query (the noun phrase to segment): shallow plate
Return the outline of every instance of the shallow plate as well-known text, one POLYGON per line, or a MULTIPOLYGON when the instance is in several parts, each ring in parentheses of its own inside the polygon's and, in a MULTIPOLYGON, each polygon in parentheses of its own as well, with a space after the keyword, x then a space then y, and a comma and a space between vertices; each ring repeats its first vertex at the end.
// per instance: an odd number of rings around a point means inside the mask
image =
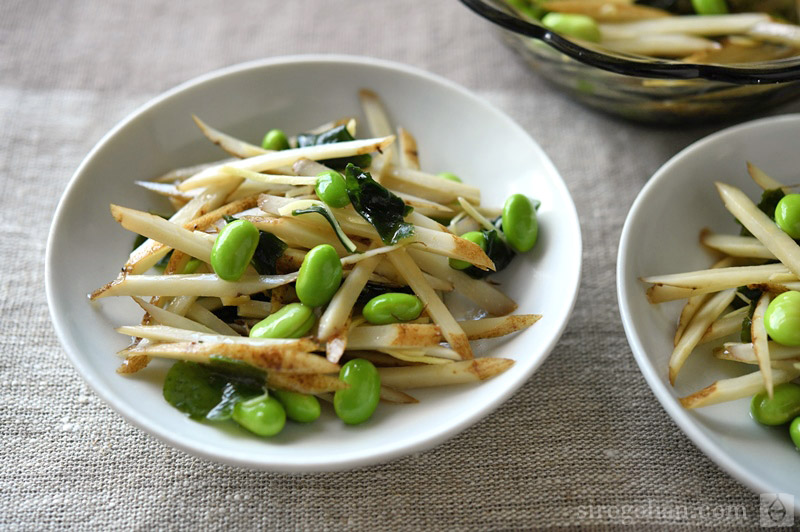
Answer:
POLYGON ((625 332, 635 357, 647 381, 666 411, 703 452, 733 476, 757 492, 784 492, 800 497, 800 456, 793 446, 786 427, 772 428, 759 425, 749 416, 749 398, 691 411, 683 409, 677 399, 705 387, 718 378, 734 377, 744 373, 740 364, 712 359, 707 351, 695 352, 679 375, 674 389, 668 384, 667 369, 675 327, 683 301, 651 306, 645 298, 645 285, 638 281, 640 276, 682 272, 708 268, 714 259, 697 244, 700 229, 706 227, 730 233, 738 232, 738 227, 722 205, 713 183, 718 180, 741 187, 752 198, 760 197, 760 191, 746 172, 746 161, 752 162, 774 177, 787 183, 797 183, 800 164, 800 115, 789 115, 750 122, 724 130, 697 142, 676 155, 654 175, 636 199, 625 223, 619 248, 617 274, 618 299, 625 332))
POLYGON ((557 171, 536 143, 508 117, 452 82, 404 66, 371 59, 335 56, 302 56, 254 62, 218 71, 181 85, 142 107, 107 134, 85 159, 71 181, 59 205, 48 242, 46 265, 47 296, 56 330, 74 365, 100 396, 132 423, 177 447, 203 457, 228 463, 281 471, 335 470, 375 463, 433 446, 486 416, 521 386, 551 351, 566 324, 578 292, 581 258, 580 229, 574 205, 557 171), (483 189, 485 205, 501 205, 506 196, 517 191, 540 199, 541 238, 535 250, 517 259, 499 279, 519 304, 519 312, 544 313, 544 318, 531 329, 511 338, 479 346, 478 352, 517 359, 513 369, 480 385, 414 392, 421 402, 411 406, 381 405, 370 422, 354 427, 345 426, 329 411, 314 425, 291 424, 277 437, 261 440, 233 426, 221 427, 191 421, 164 401, 160 391, 166 364, 155 364, 130 379, 114 373, 120 361, 113 354, 129 341, 113 331, 116 326, 138 322, 140 313, 128 298, 111 298, 89 305, 85 294, 116 276, 134 238, 115 223, 108 211, 109 202, 141 209, 159 208, 154 196, 134 185, 135 180, 147 180, 173 168, 221 158, 225 155, 203 138, 190 119, 193 112, 217 128, 255 142, 271 127, 298 133, 332 119, 361 114, 356 91, 368 87, 381 95, 394 121, 417 135, 423 167, 434 172, 451 171, 483 189))

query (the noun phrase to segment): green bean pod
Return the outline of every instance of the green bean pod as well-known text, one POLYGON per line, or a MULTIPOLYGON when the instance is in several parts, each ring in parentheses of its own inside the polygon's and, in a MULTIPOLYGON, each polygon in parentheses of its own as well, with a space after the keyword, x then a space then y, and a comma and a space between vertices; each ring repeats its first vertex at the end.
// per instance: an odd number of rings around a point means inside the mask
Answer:
POLYGON ((301 303, 290 303, 254 325, 250 330, 249 336, 261 338, 299 338, 307 335, 313 326, 316 318, 313 312, 313 309, 301 303))
POLYGON ((292 420, 303 423, 315 421, 321 414, 321 408, 318 400, 314 395, 303 394, 295 392, 282 390, 272 390, 271 393, 283 405, 287 417, 292 420))
POLYGON ((349 361, 340 369, 339 379, 348 384, 349 388, 336 391, 334 395, 334 408, 338 417, 348 424, 359 424, 369 419, 376 409, 380 396, 380 376, 372 363, 364 359, 355 359, 349 361))
POLYGON ((229 223, 218 233, 212 248, 210 258, 211 265, 215 273, 222 279, 228 281, 236 281, 243 275, 253 256, 258 245, 259 237, 259 232, 255 225, 248 221, 239 219, 229 223))
POLYGON ((265 395, 237 403, 234 407, 232 417, 236 422, 248 430, 260 436, 272 436, 277 434, 284 428, 286 417, 286 413, 280 402, 274 398, 265 395))
POLYGON ((761 424, 773 426, 786 424, 793 420, 795 417, 800 416, 800 385, 792 383, 784 383, 774 387, 773 392, 773 399, 769 398, 766 392, 762 392, 754 396, 751 403, 751 413, 754 419, 761 424))
POLYGON ((305 255, 299 271, 296 286, 297 295, 302 303, 311 307, 317 307, 327 304, 338 289, 342 279, 342 269, 341 262, 334 248, 326 243, 315 247, 305 255))

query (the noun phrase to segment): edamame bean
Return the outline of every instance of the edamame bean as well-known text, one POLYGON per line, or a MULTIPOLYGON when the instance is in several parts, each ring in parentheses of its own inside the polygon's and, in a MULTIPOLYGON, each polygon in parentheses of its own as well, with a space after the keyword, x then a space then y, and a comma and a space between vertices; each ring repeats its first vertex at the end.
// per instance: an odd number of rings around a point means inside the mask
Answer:
POLYGON ((569 14, 552 12, 547 14, 541 19, 542 25, 551 30, 565 36, 573 37, 587 41, 596 42, 600 41, 601 35, 599 27, 592 18, 585 15, 575 14, 569 14))
POLYGON ((505 202, 502 214, 502 229, 509 244, 519 252, 525 252, 533 248, 538 238, 538 224, 535 207, 527 197, 521 194, 512 194, 505 202))
MULTIPOLYGON (((480 246, 485 253, 487 250, 487 241, 485 235, 479 231, 471 231, 461 235, 461 237, 470 241, 480 246)), ((464 270, 472 266, 469 262, 457 259, 449 258, 449 264, 451 268, 459 270, 464 270)))
POLYGON ((250 262, 258 245, 259 237, 259 231, 252 223, 246 220, 236 220, 227 224, 218 234, 211 251, 210 259, 213 270, 219 277, 227 281, 236 281, 242 276, 250 262))
POLYGON ((342 268, 340 260, 334 248, 326 243, 315 247, 306 254, 300 268, 296 284, 297 295, 301 302, 310 307, 316 307, 321 306, 329 302, 337 290, 342 280, 342 268))
POLYGON ((800 239, 800 194, 787 194, 777 204, 774 215, 776 224, 793 239, 800 239))
POLYGON ((268 131, 264 137, 262 143, 262 149, 278 151, 288 149, 290 146, 286 135, 281 129, 273 129, 268 131))
POLYGON ((196 272, 202 263, 199 259, 191 258, 186 264, 183 269, 182 274, 192 274, 196 272))
POLYGON ((436 175, 439 177, 448 180, 456 182, 461 183, 462 181, 458 176, 452 173, 448 172, 443 172, 436 175))
POLYGON ((752 400, 751 405, 751 413, 754 419, 761 424, 773 426, 785 424, 800 415, 800 385, 789 383, 783 383, 774 387, 773 392, 773 397, 771 400, 765 391, 755 395, 752 400))
POLYGON ((385 293, 377 296, 371 299, 364 307, 362 311, 363 316, 369 323, 381 325, 413 320, 418 318, 423 309, 423 305, 419 298, 413 295, 404 293, 385 293))
POLYGON ((800 346, 800 292, 794 291, 788 291, 777 296, 770 303, 764 315, 764 322, 766 330, 769 335, 774 341, 787 346, 800 346))
POLYGON ((335 208, 341 208, 347 206, 350 202, 347 192, 344 178, 340 173, 332 170, 328 170, 318 174, 315 190, 318 197, 329 206, 335 208))
POLYGON ((272 436, 277 434, 284 428, 286 417, 286 413, 280 402, 274 398, 264 395, 240 402, 235 405, 233 410, 232 417, 235 421, 251 432, 261 436, 272 436))
POLYGON ((336 391, 334 395, 334 408, 338 417, 348 424, 359 424, 369 419, 376 408, 380 397, 380 376, 372 363, 364 359, 355 359, 344 364, 340 371, 339 378, 350 386, 346 389, 336 391))
POLYGON ((790 436, 794 444, 799 451, 800 449, 800 417, 796 417, 790 425, 790 436))
POLYGON ((301 303, 291 303, 283 307, 256 324, 250 329, 249 337, 268 338, 299 338, 305 336, 311 329, 315 321, 315 317, 313 309, 301 303))
POLYGON ((303 423, 315 421, 321 415, 321 408, 318 399, 312 395, 303 394, 290 391, 278 390, 273 390, 271 393, 284 407, 287 417, 292 420, 303 423))
POLYGON ((691 3, 695 12, 700 15, 713 15, 726 14, 729 12, 725 0, 691 0, 691 3))

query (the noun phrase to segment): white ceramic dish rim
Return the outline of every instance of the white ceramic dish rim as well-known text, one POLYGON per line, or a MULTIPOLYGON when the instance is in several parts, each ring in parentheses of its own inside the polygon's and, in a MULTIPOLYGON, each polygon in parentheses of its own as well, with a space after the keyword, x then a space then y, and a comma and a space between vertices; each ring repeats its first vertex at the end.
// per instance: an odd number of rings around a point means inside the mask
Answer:
MULTIPOLYGON (((130 423, 163 441, 197 457, 230 465, 286 472, 307 473, 348 469, 381 463, 430 448, 457 434, 492 412, 508 399, 541 365, 556 345, 568 323, 576 302, 581 277, 582 261, 578 262, 574 277, 564 284, 570 294, 569 309, 552 338, 542 349, 541 355, 525 374, 520 374, 519 379, 491 401, 457 423, 429 438, 419 438, 404 446, 385 446, 359 458, 340 460, 334 457, 324 463, 319 462, 283 464, 261 460, 257 461, 235 454, 222 456, 206 450, 201 442, 187 441, 168 432, 163 432, 152 423, 149 418, 116 399, 108 386, 85 379, 87 362, 78 354, 77 347, 68 342, 65 328, 56 317, 54 308, 55 288, 52 247, 57 221, 63 216, 68 197, 72 194, 77 182, 90 162, 119 132, 143 114, 183 91, 213 80, 243 71, 290 63, 347 63, 399 71, 441 85, 462 95, 487 109, 512 128, 530 138, 529 134, 508 116, 494 106, 453 82, 420 69, 390 61, 366 57, 335 54, 309 54, 284 56, 250 61, 219 69, 189 80, 152 99, 132 112, 103 136, 83 160, 71 178, 58 204, 48 236, 45 260, 45 286, 49 309, 56 333, 70 360, 87 383, 104 401, 130 423)), ((578 257, 582 257, 582 240, 576 208, 564 181, 542 150, 542 160, 559 179, 552 183, 568 200, 568 204, 561 205, 578 224, 576 248, 578 257)), ((541 151, 537 143, 531 139, 535 147, 541 151)))
POLYGON ((648 196, 655 190, 660 179, 669 173, 674 165, 683 158, 704 150, 710 144, 717 142, 724 137, 738 134, 749 129, 758 129, 768 124, 783 122, 800 121, 800 113, 763 118, 736 125, 714 133, 695 142, 679 152, 657 170, 637 196, 628 214, 621 234, 617 260, 617 295, 620 314, 627 339, 637 363, 648 384, 662 406, 679 427, 694 443, 700 450, 720 467, 756 493, 775 493, 779 490, 751 474, 744 468, 711 437, 703 433, 698 426, 691 412, 682 407, 672 391, 658 375, 658 371, 646 356, 645 350, 635 328, 627 302, 631 296, 628 292, 625 282, 629 275, 628 255, 632 252, 628 247, 628 242, 635 231, 632 221, 637 217, 648 196))

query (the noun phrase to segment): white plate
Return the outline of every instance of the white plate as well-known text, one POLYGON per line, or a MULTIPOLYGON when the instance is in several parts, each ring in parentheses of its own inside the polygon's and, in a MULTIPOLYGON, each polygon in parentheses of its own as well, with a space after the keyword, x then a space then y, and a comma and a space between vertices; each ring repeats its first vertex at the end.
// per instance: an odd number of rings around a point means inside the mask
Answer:
POLYGON ((703 226, 730 233, 738 232, 738 226, 724 208, 713 185, 714 180, 739 186, 753 198, 760 197, 760 191, 747 174, 745 162, 750 161, 778 179, 795 184, 800 174, 800 115, 788 115, 751 122, 724 130, 699 141, 679 153, 658 170, 641 192, 631 208, 622 233, 618 257, 617 280, 619 306, 627 338, 640 368, 659 401, 673 419, 704 453, 730 474, 757 492, 784 492, 800 497, 800 456, 790 440, 787 427, 771 428, 759 425, 749 416, 749 398, 691 411, 683 409, 677 399, 711 384, 714 380, 744 374, 740 364, 712 359, 707 350, 695 353, 679 375, 674 389, 668 384, 667 369, 675 327, 682 302, 652 305, 645 299, 645 286, 637 279, 642 276, 680 272, 708 268, 713 258, 698 245, 698 233, 703 226))
POLYGON ((300 56, 259 61, 221 70, 183 84, 143 106, 108 133, 89 154, 74 175, 58 207, 48 242, 46 265, 47 295, 55 328, 71 360, 95 391, 130 422, 171 444, 199 456, 223 462, 279 471, 316 471, 342 469, 376 463, 433 446, 481 419, 508 398, 546 358, 564 329, 576 298, 581 265, 581 239, 577 214, 567 189, 553 165, 534 141, 507 116, 453 83, 415 69, 372 59, 336 56, 300 56), (434 172, 451 171, 481 188, 487 205, 501 205, 507 195, 518 191, 541 200, 541 237, 534 251, 518 258, 499 279, 519 304, 519 312, 544 313, 544 318, 523 334, 479 347, 480 352, 517 359, 513 369, 480 385, 413 392, 421 403, 409 406, 381 405, 370 422, 354 427, 345 426, 330 412, 317 422, 306 426, 291 424, 277 437, 262 440, 235 428, 193 422, 162 400, 161 387, 165 365, 156 363, 137 376, 125 378, 114 373, 120 361, 114 354, 129 341, 113 331, 119 325, 137 322, 140 314, 127 298, 111 298, 90 305, 85 298, 90 291, 115 277, 131 246, 132 236, 117 225, 108 212, 110 202, 145 210, 158 205, 151 194, 134 185, 135 180, 147 180, 175 167, 221 158, 225 155, 203 138, 190 119, 193 112, 218 128, 254 142, 273 126, 295 133, 343 116, 361 116, 356 91, 366 86, 382 96, 395 122, 417 135, 423 167, 434 172))

